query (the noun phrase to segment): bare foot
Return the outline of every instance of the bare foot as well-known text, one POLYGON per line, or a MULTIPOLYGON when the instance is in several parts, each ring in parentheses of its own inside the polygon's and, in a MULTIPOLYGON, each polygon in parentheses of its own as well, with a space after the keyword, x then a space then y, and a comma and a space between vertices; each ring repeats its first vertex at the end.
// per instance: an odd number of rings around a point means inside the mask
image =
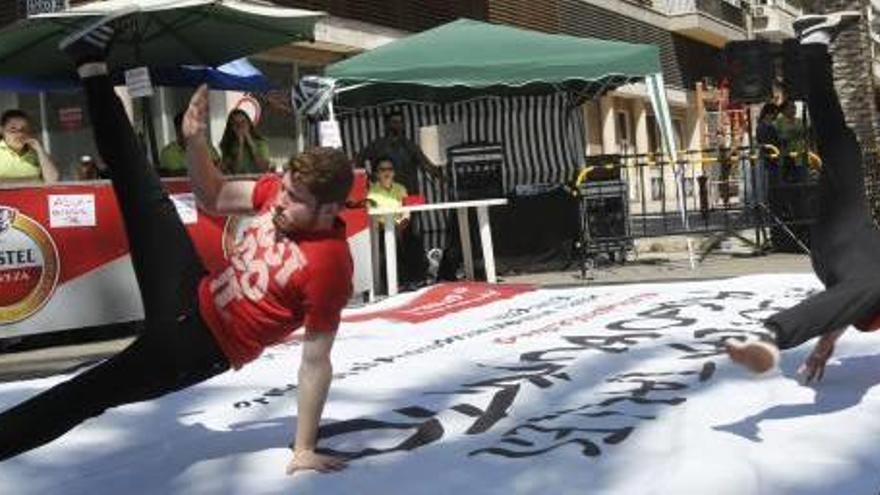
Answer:
POLYGON ((777 347, 771 343, 759 341, 754 341, 750 342, 727 342, 726 347, 727 353, 733 361, 741 365, 755 373, 764 373, 776 367, 779 360, 779 351, 777 347))

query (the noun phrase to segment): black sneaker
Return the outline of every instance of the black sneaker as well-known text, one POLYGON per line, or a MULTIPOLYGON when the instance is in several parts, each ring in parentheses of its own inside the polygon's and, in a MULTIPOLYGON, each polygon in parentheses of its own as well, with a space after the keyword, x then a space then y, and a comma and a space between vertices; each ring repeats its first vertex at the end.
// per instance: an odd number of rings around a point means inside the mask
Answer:
POLYGON ((840 11, 834 13, 822 15, 805 15, 796 19, 792 25, 798 39, 802 39, 808 35, 820 31, 826 31, 832 43, 838 34, 848 27, 854 24, 860 20, 862 15, 859 11, 840 11))
POLYGON ((91 62, 101 62, 106 61, 109 50, 118 32, 120 25, 117 21, 138 10, 137 6, 130 6, 107 15, 68 35, 59 42, 58 48, 69 56, 78 66, 91 62))

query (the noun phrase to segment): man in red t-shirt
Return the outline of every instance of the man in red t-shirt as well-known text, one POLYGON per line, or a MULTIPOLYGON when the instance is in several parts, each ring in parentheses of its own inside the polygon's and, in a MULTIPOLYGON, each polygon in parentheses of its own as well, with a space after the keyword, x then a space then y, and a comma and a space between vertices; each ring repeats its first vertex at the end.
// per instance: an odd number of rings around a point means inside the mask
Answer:
POLYGON ((339 151, 320 147, 293 158, 282 178, 271 174, 257 180, 226 180, 213 165, 206 136, 207 88, 201 87, 194 93, 183 123, 192 187, 203 208, 219 214, 256 214, 223 270, 208 275, 154 168, 147 163, 125 113, 113 90, 105 61, 122 13, 107 17, 62 42, 59 47, 74 59, 85 90, 97 147, 107 165, 122 214, 145 313, 145 331, 122 353, 0 414, 0 461, 50 442, 86 420, 119 405, 153 399, 190 386, 232 368, 237 369, 258 356, 265 347, 278 342, 300 327, 305 327, 299 372, 297 432, 288 472, 311 469, 326 472, 345 468, 344 460, 315 453, 318 426, 332 376, 330 354, 342 310, 351 295, 353 266, 340 213, 353 181, 351 162, 339 151))

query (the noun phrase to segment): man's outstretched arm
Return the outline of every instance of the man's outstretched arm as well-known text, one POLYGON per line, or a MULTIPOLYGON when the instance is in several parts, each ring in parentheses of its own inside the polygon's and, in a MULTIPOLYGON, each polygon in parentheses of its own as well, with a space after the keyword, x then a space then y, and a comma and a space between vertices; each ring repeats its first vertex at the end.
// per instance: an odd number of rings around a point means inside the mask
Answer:
POLYGON ((188 173, 195 196, 205 210, 219 215, 253 213, 253 201, 254 181, 228 181, 217 168, 211 155, 207 134, 208 102, 208 87, 202 84, 196 91, 191 99, 182 124, 182 130, 186 142, 188 173))
POLYGON ((318 429, 332 378, 332 368, 330 354, 336 333, 306 330, 302 352, 297 393, 298 409, 296 435, 293 457, 287 468, 287 473, 291 474, 299 470, 315 470, 321 472, 337 471, 346 467, 346 462, 342 459, 316 453, 318 429))

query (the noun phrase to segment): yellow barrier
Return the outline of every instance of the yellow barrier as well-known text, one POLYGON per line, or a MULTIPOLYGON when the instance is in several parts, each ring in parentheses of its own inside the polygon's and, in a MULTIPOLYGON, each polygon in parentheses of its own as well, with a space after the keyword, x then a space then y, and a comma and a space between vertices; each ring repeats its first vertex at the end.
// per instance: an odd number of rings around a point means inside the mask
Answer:
MULTIPOLYGON (((640 164, 632 165, 628 165, 624 163, 610 163, 605 165, 595 165, 582 168, 577 175, 574 185, 575 187, 579 186, 585 182, 589 173, 594 170, 620 168, 624 169, 639 168, 640 164)), ((707 157, 702 156, 695 158, 680 160, 695 165, 703 165, 717 163, 721 161, 717 156, 711 156, 707 157)), ((810 167, 815 169, 821 167, 823 162, 820 156, 812 151, 807 151, 807 157, 810 167)), ((761 146, 767 151, 767 155, 770 159, 777 160, 782 154, 779 148, 772 145, 766 144, 761 146)), ((737 160, 745 156, 750 160, 757 160, 760 154, 750 154, 746 155, 739 152, 735 152, 730 155, 730 160, 737 160)), ((682 156, 697 154, 703 155, 710 151, 717 151, 716 150, 682 150, 678 153, 682 156)), ((659 154, 654 155, 646 154, 644 165, 651 166, 656 165, 657 161, 651 158, 654 156, 663 156, 659 154)), ((798 152, 791 152, 788 156, 796 160, 802 154, 798 152)))

